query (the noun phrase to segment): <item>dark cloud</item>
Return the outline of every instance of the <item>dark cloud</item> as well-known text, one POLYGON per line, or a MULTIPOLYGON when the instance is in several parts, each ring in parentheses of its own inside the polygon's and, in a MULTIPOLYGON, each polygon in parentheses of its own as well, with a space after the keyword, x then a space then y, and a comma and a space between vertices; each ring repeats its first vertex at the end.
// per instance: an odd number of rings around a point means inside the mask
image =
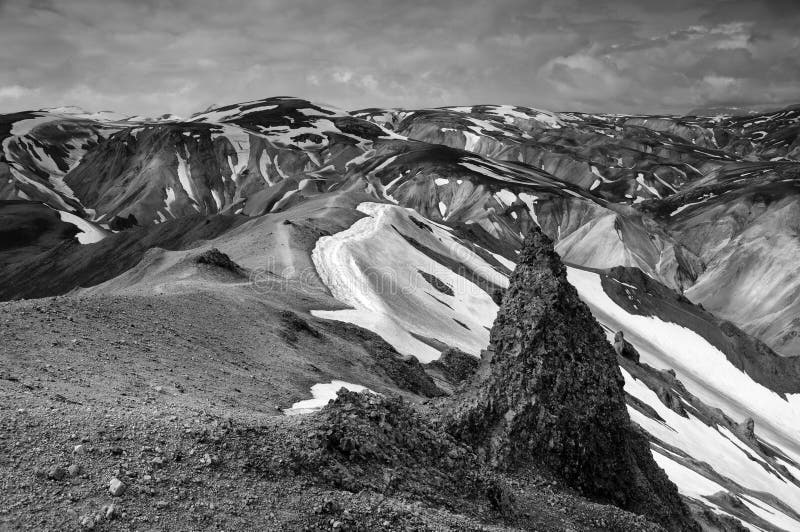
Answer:
POLYGON ((653 0, 496 0, 492 2, 461 0, 148 0, 0 0, 0 111, 72 104, 94 110, 110 109, 139 114, 190 113, 214 104, 289 93, 349 108, 372 106, 416 107, 489 102, 506 102, 554 109, 603 110, 621 112, 680 112, 701 106, 797 103, 800 92, 800 1, 653 0))

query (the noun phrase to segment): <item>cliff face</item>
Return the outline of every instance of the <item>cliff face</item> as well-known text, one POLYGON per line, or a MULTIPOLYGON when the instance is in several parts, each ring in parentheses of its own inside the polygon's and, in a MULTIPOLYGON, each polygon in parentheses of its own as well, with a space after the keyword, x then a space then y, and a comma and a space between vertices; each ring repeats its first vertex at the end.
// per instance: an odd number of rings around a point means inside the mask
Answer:
POLYGON ((549 238, 536 228, 529 234, 491 333, 490 360, 480 373, 476 389, 466 391, 448 420, 451 431, 486 452, 487 458, 498 468, 515 468, 531 463, 546 467, 568 484, 589 496, 644 515, 672 530, 698 530, 674 487, 652 458, 647 441, 631 423, 624 401, 623 381, 614 352, 603 331, 566 277, 566 271, 549 238))

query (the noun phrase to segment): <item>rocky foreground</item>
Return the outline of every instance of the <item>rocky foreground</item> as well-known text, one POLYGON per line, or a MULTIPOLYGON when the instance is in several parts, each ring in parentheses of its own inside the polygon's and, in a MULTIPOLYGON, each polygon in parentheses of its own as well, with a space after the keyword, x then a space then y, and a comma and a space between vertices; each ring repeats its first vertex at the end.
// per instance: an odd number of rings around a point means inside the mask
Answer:
POLYGON ((20 409, 2 411, 3 462, 0 471, 3 504, 0 519, 3 529, 72 530, 195 530, 200 529, 325 530, 659 530, 644 519, 611 507, 587 502, 546 476, 518 478, 496 474, 484 467, 470 448, 443 435, 400 400, 347 393, 317 416, 272 419, 265 423, 249 423, 191 412, 126 412, 101 406, 89 412, 83 405, 23 402, 20 409))
MULTIPOLYGON (((0 374, 0 527, 7 529, 70 530, 233 530, 251 528, 262 530, 692 530, 697 526, 672 485, 652 461, 645 440, 637 434, 625 412, 620 379, 612 347, 597 333, 577 337, 577 331, 598 327, 565 280, 562 266, 548 239, 536 232, 529 242, 492 334, 494 354, 478 369, 454 352, 426 369, 444 386, 457 389, 454 396, 417 403, 392 394, 340 392, 337 400, 311 415, 283 416, 278 404, 256 404, 267 380, 280 379, 280 364, 262 367, 241 357, 215 359, 174 343, 167 361, 154 352, 154 328, 167 314, 180 314, 180 309, 155 300, 142 307, 154 315, 144 321, 132 301, 126 301, 129 314, 120 319, 136 331, 119 336, 113 353, 90 350, 91 356, 63 356, 65 352, 110 333, 99 325, 121 317, 91 306, 98 333, 23 355, 21 350, 27 333, 57 335, 60 328, 84 319, 87 300, 8 304, 3 310, 4 340, 16 351, 0 374), (452 422, 472 410, 469 434, 452 422), (554 329, 565 344, 548 344, 554 329), (33 326, 16 320, 38 314, 33 326)), ((325 341, 330 331, 301 317, 279 313, 280 337, 297 344, 311 337, 325 341)), ((395 381, 430 387, 418 364, 391 365, 395 381)), ((209 322, 206 332, 195 327, 203 313, 194 305, 185 324, 202 340, 222 331, 209 322)), ((695 513, 709 530, 740 530, 737 523, 695 513)), ((183 333, 180 321, 169 324, 176 341, 183 333)), ((215 253, 209 259, 226 262, 215 253)))

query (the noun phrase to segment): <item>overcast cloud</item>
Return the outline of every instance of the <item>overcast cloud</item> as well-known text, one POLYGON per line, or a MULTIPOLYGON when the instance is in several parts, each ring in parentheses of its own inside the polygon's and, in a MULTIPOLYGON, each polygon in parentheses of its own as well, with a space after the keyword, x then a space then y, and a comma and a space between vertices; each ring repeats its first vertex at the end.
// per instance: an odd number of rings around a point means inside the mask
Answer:
POLYGON ((497 0, 493 1, 335 0, 0 0, 0 112, 65 105, 149 115, 168 113, 187 115, 210 106, 277 95, 294 95, 351 109, 373 106, 416 107, 485 103, 508 103, 552 109, 621 112, 681 112, 708 106, 778 106, 800 103, 800 6, 797 0, 752 1, 730 0, 497 0))

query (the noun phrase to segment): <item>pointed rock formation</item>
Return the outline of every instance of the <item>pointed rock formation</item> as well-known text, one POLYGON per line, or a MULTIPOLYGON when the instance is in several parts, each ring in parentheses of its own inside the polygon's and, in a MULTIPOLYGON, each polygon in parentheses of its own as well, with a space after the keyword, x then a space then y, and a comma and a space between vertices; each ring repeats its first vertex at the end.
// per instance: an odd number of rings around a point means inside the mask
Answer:
POLYGON ((544 466, 568 484, 590 497, 646 516, 670 530, 699 530, 679 496, 676 488, 653 460, 647 440, 631 422, 624 402, 623 380, 614 351, 603 331, 566 277, 566 270, 548 237, 537 228, 530 232, 491 332, 490 354, 480 371, 476 387, 464 393, 455 405, 446 422, 450 431, 485 452, 487 457, 496 467, 508 469, 529 465, 544 466))
POLYGON ((624 332, 620 330, 615 334, 613 347, 617 355, 627 358, 637 363, 640 361, 640 355, 633 345, 624 338, 624 332))

